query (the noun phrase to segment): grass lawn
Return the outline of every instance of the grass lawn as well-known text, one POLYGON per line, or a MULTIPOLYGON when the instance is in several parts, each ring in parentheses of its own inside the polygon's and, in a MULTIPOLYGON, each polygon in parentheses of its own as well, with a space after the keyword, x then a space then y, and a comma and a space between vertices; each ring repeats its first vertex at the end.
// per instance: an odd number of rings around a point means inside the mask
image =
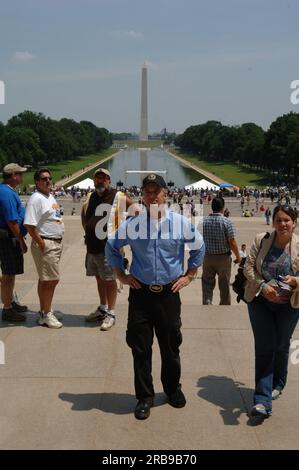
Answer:
MULTIPOLYGON (((52 174, 54 182, 59 180, 66 174, 72 174, 89 165, 94 163, 99 162, 106 157, 110 156, 118 150, 110 148, 96 154, 92 154, 80 157, 76 160, 57 162, 49 165, 45 164, 44 166, 49 168, 52 174)), ((34 184, 33 177, 35 170, 28 170, 24 175, 22 186, 32 184, 34 184)))
POLYGON ((271 173, 264 171, 256 171, 247 167, 225 162, 209 162, 200 160, 194 155, 171 149, 171 152, 181 157, 203 169, 212 173, 218 177, 237 186, 252 186, 260 188, 263 188, 269 184, 271 180, 271 173))

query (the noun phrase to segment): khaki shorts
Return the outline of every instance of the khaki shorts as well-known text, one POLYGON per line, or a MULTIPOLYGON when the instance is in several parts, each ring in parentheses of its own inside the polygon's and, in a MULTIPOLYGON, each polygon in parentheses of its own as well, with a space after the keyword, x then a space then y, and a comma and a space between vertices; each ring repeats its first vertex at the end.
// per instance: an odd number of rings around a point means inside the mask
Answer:
POLYGON ((109 281, 115 280, 115 277, 112 268, 108 265, 107 260, 104 254, 100 253, 101 254, 95 254, 87 253, 85 261, 86 273, 87 276, 94 276, 98 277, 102 280, 109 281))
POLYGON ((31 250, 38 274, 39 280, 44 281, 50 281, 59 280, 59 265, 63 246, 62 242, 60 242, 53 240, 45 240, 45 249, 43 253, 41 251, 37 243, 32 240, 31 246, 31 250))

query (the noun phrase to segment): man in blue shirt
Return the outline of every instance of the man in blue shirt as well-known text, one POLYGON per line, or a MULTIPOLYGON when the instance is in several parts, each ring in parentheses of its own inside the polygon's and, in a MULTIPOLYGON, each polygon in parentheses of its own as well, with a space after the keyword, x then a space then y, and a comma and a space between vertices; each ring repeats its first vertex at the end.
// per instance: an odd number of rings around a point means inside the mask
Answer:
POLYGON ((23 225, 25 210, 18 194, 15 189, 22 181, 23 174, 27 169, 22 167, 15 163, 10 163, 3 168, 3 183, 0 184, 0 257, 2 273, 1 290, 1 294, 3 305, 2 316, 2 320, 13 322, 25 321, 26 317, 24 313, 28 308, 13 301, 13 293, 15 281, 15 276, 24 272, 24 265, 23 254, 27 252, 27 247, 24 238, 26 231, 23 225))
POLYGON ((149 174, 143 181, 143 199, 147 210, 136 216, 129 218, 107 242, 106 251, 108 262, 121 282, 130 286, 127 334, 127 343, 132 350, 134 365, 136 397, 138 401, 135 411, 135 418, 144 420, 149 416, 154 396, 153 382, 151 373, 152 365, 152 344, 155 330, 160 349, 162 366, 161 377, 163 388, 171 405, 178 408, 182 407, 187 403, 180 384, 181 367, 180 362, 179 347, 182 341, 179 291, 190 283, 196 275, 198 267, 202 264, 204 253, 203 239, 197 230, 185 217, 166 209, 167 186, 161 175, 149 174), (120 248, 128 244, 132 251, 132 262, 129 274, 125 274, 120 248), (184 275, 184 245, 189 244, 190 251, 187 270, 184 275))

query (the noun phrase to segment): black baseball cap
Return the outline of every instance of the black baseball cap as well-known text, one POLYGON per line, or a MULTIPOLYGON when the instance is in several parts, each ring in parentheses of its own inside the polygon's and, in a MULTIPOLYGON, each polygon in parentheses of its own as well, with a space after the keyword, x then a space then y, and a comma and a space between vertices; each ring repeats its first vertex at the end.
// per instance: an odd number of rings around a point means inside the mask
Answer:
POLYGON ((163 177, 157 174, 151 173, 148 175, 143 179, 142 188, 144 188, 147 184, 152 183, 156 184, 161 187, 167 189, 167 186, 165 181, 163 177))

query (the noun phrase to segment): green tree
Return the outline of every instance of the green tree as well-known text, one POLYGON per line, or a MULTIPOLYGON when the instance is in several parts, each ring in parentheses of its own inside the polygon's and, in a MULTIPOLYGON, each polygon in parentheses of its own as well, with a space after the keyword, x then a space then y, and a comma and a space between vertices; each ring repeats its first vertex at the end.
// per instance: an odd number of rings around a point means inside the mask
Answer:
POLYGON ((112 142, 112 136, 107 129, 97 127, 93 123, 86 121, 77 122, 72 119, 64 118, 59 121, 54 120, 41 113, 37 113, 27 110, 11 118, 5 127, 0 122, 0 137, 1 157, 3 161, 10 160, 22 151, 24 161, 32 161, 32 165, 36 166, 42 161, 46 163, 78 158, 81 155, 97 152, 109 147, 112 142), (33 134, 28 133, 29 129, 33 134))
POLYGON ((2 137, 2 143, 6 153, 8 162, 17 162, 23 165, 31 165, 35 162, 41 161, 44 159, 45 155, 41 149, 39 143, 39 137, 33 130, 24 128, 7 128, 4 133, 2 137))
POLYGON ((286 173, 289 177, 292 173, 297 176, 298 170, 297 170, 299 161, 298 158, 298 154, 297 150, 299 130, 299 114, 291 112, 276 119, 271 125, 269 129, 266 133, 265 150, 265 160, 267 167, 277 171, 282 175, 286 173))

